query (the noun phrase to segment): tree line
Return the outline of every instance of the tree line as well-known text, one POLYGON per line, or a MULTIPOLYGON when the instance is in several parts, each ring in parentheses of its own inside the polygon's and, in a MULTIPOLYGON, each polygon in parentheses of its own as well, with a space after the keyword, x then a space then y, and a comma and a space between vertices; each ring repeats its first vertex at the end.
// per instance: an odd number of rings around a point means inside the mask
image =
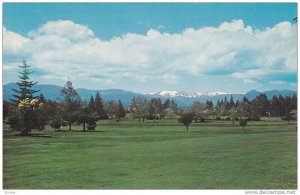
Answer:
POLYGON ((147 120, 153 120, 153 121, 169 119, 177 119, 186 126, 187 130, 191 122, 203 122, 208 119, 222 120, 220 119, 231 120, 234 126, 235 121, 240 121, 240 125, 244 127, 248 120, 259 120, 260 117, 271 116, 282 117, 288 121, 290 118, 289 112, 297 108, 297 97, 295 93, 292 97, 274 96, 270 101, 265 94, 261 94, 251 101, 244 97, 242 101, 234 101, 232 95, 229 101, 225 98, 218 101, 215 106, 209 99, 204 104, 196 100, 190 107, 183 109, 178 107, 175 101, 168 99, 163 101, 159 98, 154 98, 148 99, 142 96, 133 97, 131 102, 128 108, 124 108, 121 100, 112 100, 104 101, 98 92, 90 97, 89 101, 83 101, 73 86, 71 81, 67 81, 61 92, 62 100, 58 102, 51 100, 46 100, 42 94, 35 96, 38 90, 33 90, 33 86, 38 83, 30 80, 30 66, 23 60, 23 64, 19 67, 23 70, 20 73, 18 83, 19 89, 13 89, 14 93, 14 99, 3 102, 3 116, 9 124, 12 129, 20 131, 24 135, 28 135, 32 129, 44 129, 47 124, 56 130, 60 130, 62 126, 68 126, 71 131, 74 124, 78 125, 82 124, 82 131, 95 130, 98 121, 105 119, 114 119, 118 121, 128 115, 140 122, 147 120))

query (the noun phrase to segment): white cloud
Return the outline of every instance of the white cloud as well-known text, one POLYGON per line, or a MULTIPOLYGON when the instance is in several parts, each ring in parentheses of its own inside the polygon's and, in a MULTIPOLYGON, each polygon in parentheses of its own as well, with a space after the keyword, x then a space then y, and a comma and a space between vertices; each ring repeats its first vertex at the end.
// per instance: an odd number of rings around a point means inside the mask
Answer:
POLYGON ((24 45, 30 42, 30 39, 24 37, 18 34, 7 30, 6 27, 3 27, 3 50, 4 54, 11 54, 9 55, 17 54, 23 52, 22 50, 24 50, 24 45))
POLYGON ((76 24, 72 21, 68 20, 59 20, 57 21, 50 21, 43 25, 36 31, 32 31, 28 33, 29 38, 30 37, 49 36, 56 35, 54 36, 64 37, 69 39, 73 41, 80 41, 95 37, 94 36, 94 34, 92 30, 91 30, 86 26, 78 24, 76 24))
POLYGON ((180 33, 174 34, 162 33, 152 28, 144 35, 129 33, 119 37, 115 37, 108 41, 103 41, 94 35, 93 31, 86 26, 78 24, 68 20, 61 20, 57 21, 49 21, 36 30, 28 33, 28 39, 4 28, 4 45, 5 55, 11 53, 18 54, 26 44, 28 52, 27 58, 33 66, 42 70, 48 74, 63 78, 67 75, 76 75, 76 79, 85 80, 92 77, 94 82, 101 81, 105 84, 118 83, 119 79, 133 78, 138 82, 147 82, 155 79, 168 84, 175 84, 180 81, 181 72, 189 75, 226 74, 234 78, 242 79, 247 83, 254 83, 256 78, 262 78, 268 75, 277 74, 281 71, 289 73, 297 71, 297 27, 287 22, 280 23, 273 27, 262 30, 258 30, 244 24, 243 20, 235 20, 221 24, 217 27, 205 27, 197 29, 189 28, 184 30, 180 33))

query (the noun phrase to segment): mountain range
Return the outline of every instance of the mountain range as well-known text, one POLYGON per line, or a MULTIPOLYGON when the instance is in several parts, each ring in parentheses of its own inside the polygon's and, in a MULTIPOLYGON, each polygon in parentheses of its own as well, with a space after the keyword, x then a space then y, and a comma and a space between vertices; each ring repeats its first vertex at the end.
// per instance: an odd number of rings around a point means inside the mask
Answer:
MULTIPOLYGON (((178 91, 161 91, 156 93, 144 94, 134 92, 130 91, 126 91, 121 89, 94 90, 81 88, 75 89, 81 97, 83 101, 88 101, 92 94, 94 96, 98 91, 104 100, 110 100, 114 99, 116 100, 120 99, 125 106, 129 106, 133 97, 142 96, 148 99, 155 97, 160 98, 164 102, 167 98, 172 99, 176 102, 178 106, 183 108, 191 105, 195 101, 205 102, 210 99, 215 105, 218 100, 220 100, 226 97, 229 102, 231 96, 233 97, 234 101, 241 100, 245 97, 252 101, 256 96, 262 93, 266 94, 269 100, 275 95, 292 96, 297 92, 292 90, 273 90, 260 92, 255 90, 252 90, 244 94, 237 94, 221 92, 214 92, 204 93, 200 92, 194 93, 189 93, 178 91)), ((33 89, 41 91, 36 94, 42 93, 46 99, 61 101, 62 99, 60 92, 63 87, 54 85, 48 85, 41 84, 33 86, 33 89)), ((14 92, 10 89, 18 89, 18 86, 14 83, 10 83, 3 86, 3 96, 4 100, 13 99, 14 92)))

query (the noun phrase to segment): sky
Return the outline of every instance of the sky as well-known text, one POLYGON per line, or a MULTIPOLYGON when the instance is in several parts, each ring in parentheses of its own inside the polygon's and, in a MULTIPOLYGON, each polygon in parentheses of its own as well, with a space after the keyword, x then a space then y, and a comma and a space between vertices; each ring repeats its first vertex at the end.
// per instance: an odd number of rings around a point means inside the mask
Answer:
POLYGON ((63 86, 67 80, 71 80, 76 88, 99 89, 121 89, 144 93, 151 93, 163 90, 173 90, 189 92, 217 92, 244 93, 254 89, 260 91, 276 89, 297 89, 297 23, 292 21, 297 15, 297 3, 291 3, 3 3, 3 84, 17 81, 22 59, 26 59, 33 72, 31 79, 42 84, 53 84, 63 86))

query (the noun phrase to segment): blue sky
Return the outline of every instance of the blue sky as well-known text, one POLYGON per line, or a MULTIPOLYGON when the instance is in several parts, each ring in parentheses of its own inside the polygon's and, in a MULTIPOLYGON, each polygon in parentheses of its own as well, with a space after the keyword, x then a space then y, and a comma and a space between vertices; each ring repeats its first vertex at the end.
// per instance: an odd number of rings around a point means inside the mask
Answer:
POLYGON ((297 71, 297 35, 296 24, 291 21, 297 14, 297 3, 291 3, 51 3, 3 3, 3 21, 4 29, 3 34, 4 66, 3 73, 4 83, 15 82, 17 78, 17 66, 24 56, 36 71, 32 78, 41 83, 63 85, 68 78, 72 80, 75 86, 95 89, 120 88, 139 92, 148 93, 163 90, 177 90, 191 92, 222 91, 229 92, 246 92, 252 89, 262 90, 277 89, 296 89, 297 71))

